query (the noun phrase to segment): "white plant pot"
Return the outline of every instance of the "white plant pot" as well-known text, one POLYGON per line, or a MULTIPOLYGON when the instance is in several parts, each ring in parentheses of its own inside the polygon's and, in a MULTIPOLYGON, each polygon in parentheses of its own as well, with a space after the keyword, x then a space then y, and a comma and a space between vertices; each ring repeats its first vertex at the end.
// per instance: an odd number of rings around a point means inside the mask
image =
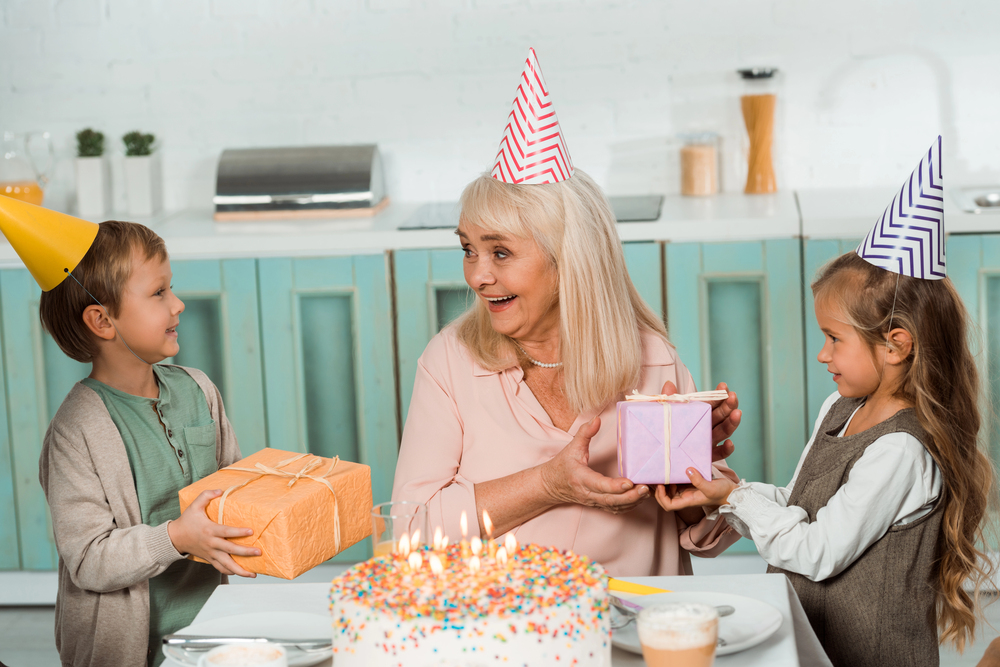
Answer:
POLYGON ((126 156, 124 160, 125 183, 127 210, 128 214, 133 217, 150 217, 160 209, 161 197, 161 183, 159 163, 154 154, 149 156, 126 156))
POLYGON ((102 218, 107 214, 111 200, 110 179, 107 162, 103 157, 77 157, 76 162, 76 177, 77 211, 80 217, 92 219, 97 218, 102 218))

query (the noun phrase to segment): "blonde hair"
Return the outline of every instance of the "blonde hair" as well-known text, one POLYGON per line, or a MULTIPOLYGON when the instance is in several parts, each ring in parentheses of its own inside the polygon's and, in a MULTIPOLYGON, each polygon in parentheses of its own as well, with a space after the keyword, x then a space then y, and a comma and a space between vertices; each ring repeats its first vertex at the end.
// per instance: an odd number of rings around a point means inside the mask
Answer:
MULTIPOLYGON (((107 221, 100 224, 93 244, 72 273, 83 285, 108 311, 113 318, 119 315, 123 291, 132 273, 134 253, 141 252, 146 260, 155 258, 163 262, 168 256, 163 239, 144 225, 119 221, 107 221)), ((62 351, 73 359, 82 363, 92 362, 97 349, 93 335, 83 321, 83 312, 89 305, 96 305, 91 297, 72 278, 68 277, 49 292, 43 292, 40 299, 39 314, 42 325, 51 335, 62 351)))
POLYGON ((942 472, 943 485, 940 499, 943 509, 936 573, 937 617, 941 643, 951 642, 959 650, 974 639, 978 597, 981 586, 991 577, 993 566, 978 546, 985 544, 984 533, 995 477, 992 461, 979 449, 978 442, 981 421, 979 407, 979 375, 967 342, 968 314, 950 279, 926 280, 898 275, 872 265, 851 251, 825 266, 812 286, 815 301, 838 305, 847 323, 854 328, 874 353, 876 348, 894 344, 887 339, 891 328, 903 328, 912 338, 912 347, 895 395, 914 407, 917 419, 929 437, 923 444, 942 472), (973 597, 964 588, 965 582, 973 583, 973 597))
MULTIPOLYGON (((558 293, 555 297, 560 311, 560 351, 567 402, 577 412, 602 407, 615 396, 635 388, 640 378, 642 362, 641 331, 653 332, 667 342, 665 324, 640 297, 628 274, 615 220, 606 196, 589 176, 577 168, 572 178, 556 184, 520 185, 504 183, 484 174, 469 184, 461 195, 461 220, 484 229, 535 241, 558 272, 558 293)), ((457 321, 458 337, 482 367, 496 371, 527 361, 512 339, 493 330, 487 306, 480 299, 457 321)))

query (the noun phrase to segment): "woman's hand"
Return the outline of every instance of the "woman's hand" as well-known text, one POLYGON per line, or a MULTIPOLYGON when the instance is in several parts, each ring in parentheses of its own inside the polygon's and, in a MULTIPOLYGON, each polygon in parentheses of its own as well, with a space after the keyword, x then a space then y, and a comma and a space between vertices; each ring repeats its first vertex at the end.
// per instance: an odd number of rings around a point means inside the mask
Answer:
POLYGON ((220 572, 227 575, 235 574, 244 577, 255 578, 256 575, 240 567, 232 558, 231 554, 243 556, 259 556, 262 552, 256 548, 240 546, 226 539, 253 535, 253 529, 231 527, 218 524, 209 519, 206 513, 206 508, 210 501, 223 494, 221 490, 207 490, 198 495, 178 519, 170 522, 167 527, 169 537, 179 553, 197 556, 211 564, 220 572))
POLYGON ((669 485, 669 489, 662 485, 658 485, 655 492, 655 499, 665 511, 677 511, 692 507, 717 507, 727 503, 729 494, 737 485, 730 479, 723 477, 710 481, 704 479, 696 469, 690 468, 686 471, 691 481, 691 485, 669 485))
POLYGON ((648 498, 651 493, 646 485, 634 486, 628 479, 607 477, 588 467, 590 440, 600 429, 600 419, 596 418, 578 430, 571 442, 557 455, 539 467, 543 487, 554 504, 571 503, 600 508, 615 514, 629 511, 648 498))
MULTIPOLYGON (((729 391, 726 383, 719 383, 716 389, 728 391, 728 397, 724 400, 710 402, 712 409, 712 421, 713 425, 712 438, 713 444, 712 461, 724 460, 734 452, 734 446, 730 438, 741 422, 742 411, 738 409, 738 398, 735 392, 729 391)), ((661 394, 668 395, 679 393, 673 382, 667 381, 664 385, 661 394)))

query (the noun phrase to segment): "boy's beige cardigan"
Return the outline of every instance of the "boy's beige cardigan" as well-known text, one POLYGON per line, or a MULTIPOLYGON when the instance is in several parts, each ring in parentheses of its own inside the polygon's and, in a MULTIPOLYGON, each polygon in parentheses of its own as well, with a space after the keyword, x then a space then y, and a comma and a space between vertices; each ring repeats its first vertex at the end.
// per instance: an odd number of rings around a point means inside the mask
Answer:
MULTIPOLYGON (((62 664, 77 667, 140 667, 146 664, 149 620, 149 578, 160 574, 172 563, 182 558, 169 540, 166 523, 156 526, 144 525, 124 443, 100 396, 83 384, 76 383, 59 409, 46 432, 40 459, 40 481, 48 501, 59 559, 58 592, 55 614, 55 640, 62 664)), ((225 413, 220 392, 204 373, 195 369, 184 368, 203 390, 216 426, 217 460, 220 468, 241 459, 235 435, 225 413)))

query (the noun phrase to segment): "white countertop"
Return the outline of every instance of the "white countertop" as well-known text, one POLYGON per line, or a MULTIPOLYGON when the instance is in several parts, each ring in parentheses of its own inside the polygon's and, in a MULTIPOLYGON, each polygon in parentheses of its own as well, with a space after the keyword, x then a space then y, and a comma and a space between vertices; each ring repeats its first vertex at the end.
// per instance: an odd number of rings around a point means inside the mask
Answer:
MULTIPOLYGON (((164 238, 173 259, 335 256, 339 255, 380 254, 388 250, 444 248, 458 247, 455 236, 450 229, 397 229, 424 204, 394 202, 377 215, 368 217, 273 221, 215 222, 210 209, 193 209, 161 213, 149 219, 137 219, 114 213, 105 219, 130 219, 149 225, 164 238)), ((619 223, 618 228, 622 241, 719 242, 800 238, 861 238, 892 199, 894 188, 789 191, 768 195, 721 194, 709 197, 665 196, 658 221, 619 223)), ((1000 211, 985 211, 979 214, 966 213, 956 204, 957 189, 946 197, 946 227, 948 234, 1000 232, 1000 211)), ((0 237, 0 268, 23 266, 11 247, 0 237)))
MULTIPOLYGON (((163 213, 148 219, 136 219, 114 213, 105 219, 133 219, 151 227, 165 239, 172 259, 191 259, 258 257, 289 257, 375 254, 390 250, 457 247, 456 237, 450 229, 399 230, 399 225, 408 220, 422 203, 392 203, 378 215, 369 217, 274 221, 214 222, 211 210, 187 210, 163 213)), ((793 192, 783 192, 772 195, 723 194, 705 198, 666 196, 658 221, 620 223, 618 229, 623 241, 732 241, 798 237, 799 218, 793 192)), ((20 262, 8 244, 0 242, 0 267, 20 266, 20 262)))
MULTIPOLYGON (((802 237, 809 239, 860 239, 866 235, 891 202, 899 188, 801 190, 796 192, 802 219, 802 237)), ((966 191, 975 189, 960 187, 946 188, 945 205, 945 229, 947 234, 975 234, 1000 232, 1000 211, 984 211, 978 214, 966 212, 958 205, 958 198, 963 196, 966 191)))

